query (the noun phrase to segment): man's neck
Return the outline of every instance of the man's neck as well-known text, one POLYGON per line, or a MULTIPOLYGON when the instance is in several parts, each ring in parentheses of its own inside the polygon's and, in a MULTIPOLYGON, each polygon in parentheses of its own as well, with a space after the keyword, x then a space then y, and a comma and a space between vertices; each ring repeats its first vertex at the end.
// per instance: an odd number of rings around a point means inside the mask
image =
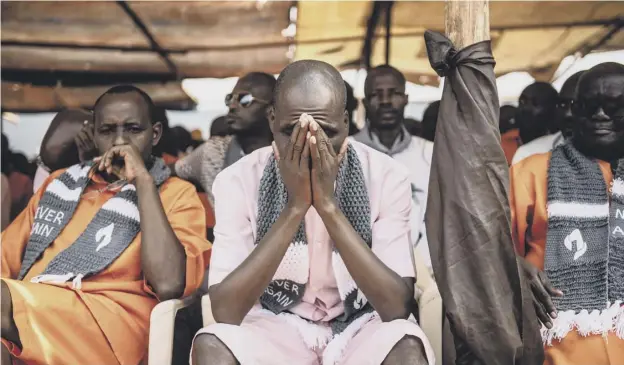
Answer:
POLYGON ((382 145, 389 149, 393 148, 395 141, 399 138, 404 138, 403 134, 403 130, 399 124, 398 126, 392 129, 381 129, 371 128, 371 133, 375 133, 379 139, 382 145))
POLYGON ((272 136, 270 132, 268 133, 257 132, 254 134, 241 134, 235 135, 245 155, 249 154, 257 149, 265 147, 270 145, 272 141, 272 136))

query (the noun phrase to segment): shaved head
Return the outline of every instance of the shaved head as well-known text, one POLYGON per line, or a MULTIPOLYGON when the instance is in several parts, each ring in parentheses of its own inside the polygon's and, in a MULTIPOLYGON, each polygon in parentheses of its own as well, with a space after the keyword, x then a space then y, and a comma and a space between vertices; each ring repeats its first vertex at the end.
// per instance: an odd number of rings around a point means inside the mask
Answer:
POLYGON ((328 136, 337 152, 348 134, 348 114, 346 110, 347 99, 345 82, 339 72, 332 66, 324 62, 313 60, 301 60, 288 65, 279 75, 274 92, 273 105, 269 113, 269 118, 275 142, 279 149, 285 147, 294 127, 302 113, 307 113, 315 119, 328 136))
POLYGON ((277 80, 274 96, 276 109, 280 107, 284 100, 297 99, 300 101, 311 98, 315 101, 326 101, 322 99, 331 99, 332 106, 337 108, 341 112, 346 109, 346 87, 340 73, 332 66, 325 62, 314 60, 301 60, 293 63, 287 66, 280 74, 277 80))
POLYGON ((579 71, 568 78, 564 83, 561 89, 559 94, 560 98, 568 99, 570 100, 574 100, 576 95, 576 88, 581 76, 583 75, 585 71, 579 71))

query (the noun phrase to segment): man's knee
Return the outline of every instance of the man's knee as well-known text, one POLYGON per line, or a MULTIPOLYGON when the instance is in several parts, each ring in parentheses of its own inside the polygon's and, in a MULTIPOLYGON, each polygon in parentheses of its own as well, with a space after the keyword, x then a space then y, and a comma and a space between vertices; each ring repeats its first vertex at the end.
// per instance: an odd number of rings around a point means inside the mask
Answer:
POLYGON ((428 363, 424 345, 419 338, 407 335, 397 342, 397 343, 392 349, 382 364, 385 365, 404 364, 427 365, 428 363))
POLYGON ((213 334, 199 334, 194 341, 192 351, 192 357, 193 365, 211 365, 215 364, 222 365, 237 365, 238 363, 235 357, 224 343, 213 334))

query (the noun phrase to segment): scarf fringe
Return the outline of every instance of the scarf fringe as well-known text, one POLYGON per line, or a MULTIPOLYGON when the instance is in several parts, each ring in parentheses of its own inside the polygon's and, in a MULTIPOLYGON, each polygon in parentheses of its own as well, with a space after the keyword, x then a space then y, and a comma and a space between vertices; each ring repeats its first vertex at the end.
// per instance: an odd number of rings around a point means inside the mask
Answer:
POLYGON ((332 331, 330 326, 325 326, 309 322, 296 315, 284 312, 281 312, 278 316, 297 329, 307 347, 312 350, 315 350, 323 348, 332 340, 332 331))
POLYGON ((614 332, 619 339, 624 339, 624 308, 621 301, 617 301, 601 311, 595 310, 590 313, 586 310, 582 310, 578 314, 574 310, 559 312, 557 318, 553 320, 553 327, 549 330, 543 325, 541 331, 542 340, 545 345, 552 346, 553 339, 559 341, 566 337, 569 332, 576 330, 581 336, 585 337, 591 335, 601 335, 605 336, 610 332, 614 332))
POLYGON ((335 365, 342 357, 344 350, 348 344, 348 343, 360 330, 364 325, 373 319, 378 316, 377 312, 371 312, 362 315, 351 323, 348 326, 345 330, 333 337, 333 338, 326 348, 323 353, 323 365, 335 365))

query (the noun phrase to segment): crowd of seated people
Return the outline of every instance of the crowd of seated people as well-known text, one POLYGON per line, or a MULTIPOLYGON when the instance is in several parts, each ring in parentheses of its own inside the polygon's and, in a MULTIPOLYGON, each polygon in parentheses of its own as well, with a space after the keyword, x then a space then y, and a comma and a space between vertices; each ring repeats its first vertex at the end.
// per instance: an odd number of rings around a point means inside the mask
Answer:
MULTIPOLYGON (((423 258, 429 271, 418 275, 433 275, 424 220, 438 115, 445 101, 431 103, 420 122, 406 117, 406 76, 389 64, 368 71, 362 102, 366 117, 361 129, 353 119, 359 101, 334 67, 319 61, 298 61, 287 66, 278 77, 256 71, 241 77, 225 99, 228 113, 213 120, 208 140, 181 127, 170 127, 165 110, 156 106, 147 93, 133 86, 117 86, 102 94, 91 110, 71 109, 58 112, 44 136, 37 165, 10 150, 7 138, 2 135, 2 361, 30 364, 138 364, 146 360, 150 312, 159 301, 190 296, 210 295, 216 324, 203 328, 199 300, 177 316, 173 363, 214 364, 435 364, 433 351, 414 314, 415 255, 423 258)), ((624 362, 624 89, 624 65, 605 63, 570 77, 558 93, 549 83, 537 82, 524 89, 516 106, 501 106, 499 122, 501 149, 510 167, 510 202, 512 234, 522 273, 530 281, 537 315, 541 323, 546 365, 616 364, 624 362)))

